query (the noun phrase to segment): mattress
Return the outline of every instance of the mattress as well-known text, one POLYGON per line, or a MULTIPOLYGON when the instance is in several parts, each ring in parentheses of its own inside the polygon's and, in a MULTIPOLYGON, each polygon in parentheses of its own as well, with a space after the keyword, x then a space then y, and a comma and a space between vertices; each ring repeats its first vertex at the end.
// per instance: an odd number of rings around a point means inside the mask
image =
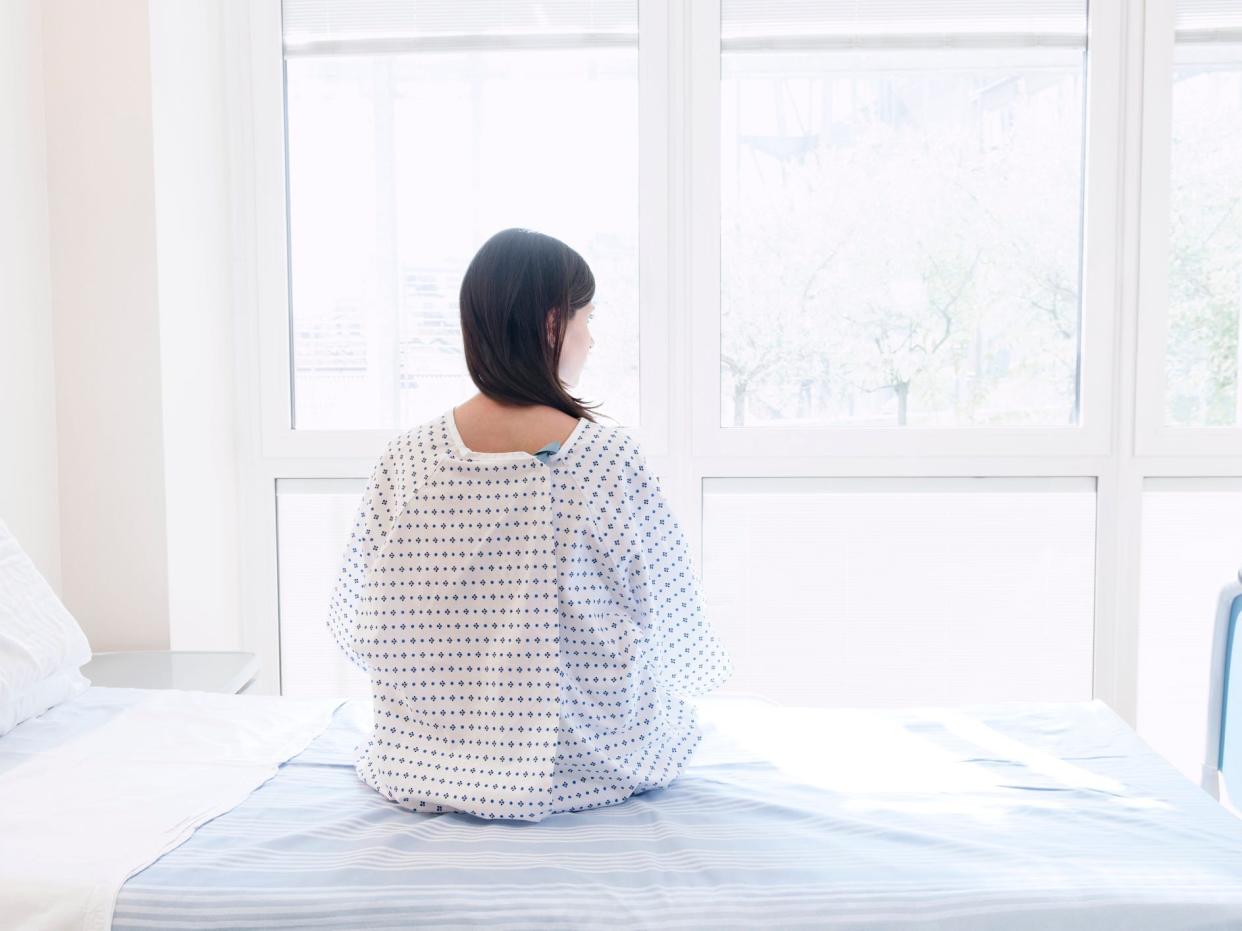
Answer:
MULTIPOLYGON (((366 704, 344 704, 325 732, 236 808, 200 827, 192 838, 125 882, 116 905, 113 929, 462 927, 541 928, 785 928, 1221 929, 1242 927, 1242 823, 1150 750, 1109 708, 1100 702, 877 710, 835 710, 779 707, 751 699, 699 699, 704 738, 679 781, 605 809, 555 815, 540 823, 490 822, 459 814, 413 814, 388 803, 358 780, 352 765, 354 748, 370 726, 366 704)), ((93 689, 74 702, 89 721, 93 689)))

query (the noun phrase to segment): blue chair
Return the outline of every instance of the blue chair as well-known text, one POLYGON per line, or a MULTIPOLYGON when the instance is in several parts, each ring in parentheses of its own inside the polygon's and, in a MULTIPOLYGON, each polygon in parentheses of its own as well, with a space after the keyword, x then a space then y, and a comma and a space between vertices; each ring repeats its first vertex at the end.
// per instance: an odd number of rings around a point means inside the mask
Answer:
POLYGON ((1242 804, 1242 638, 1237 629, 1242 607, 1242 570, 1237 579, 1225 586, 1219 595, 1214 632, 1208 710, 1206 751, 1201 786, 1218 801, 1220 797, 1220 780, 1223 775, 1229 799, 1236 805, 1242 804))

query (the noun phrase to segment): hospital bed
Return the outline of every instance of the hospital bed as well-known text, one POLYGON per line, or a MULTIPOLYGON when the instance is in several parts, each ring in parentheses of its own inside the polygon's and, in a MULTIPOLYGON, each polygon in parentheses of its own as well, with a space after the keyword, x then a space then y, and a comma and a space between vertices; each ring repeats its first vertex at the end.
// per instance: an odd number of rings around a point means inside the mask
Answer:
MULTIPOLYGON (((357 779, 353 751, 369 730, 369 704, 354 701, 327 705, 317 721, 301 711, 289 717, 270 771, 248 788, 186 815, 162 849, 109 888, 91 890, 93 914, 116 931, 189 928, 655 928, 1216 929, 1242 929, 1242 822, 1212 798, 1220 782, 1235 788, 1242 765, 1242 679, 1235 629, 1242 606, 1242 580, 1220 593, 1203 789, 1194 785, 1145 745, 1103 702, 1022 703, 878 710, 786 707, 749 696, 714 696, 697 701, 705 736, 679 781, 616 806, 553 816, 540 823, 490 822, 459 814, 418 815, 391 805, 357 779)), ((220 755, 248 759, 238 746, 260 747, 293 700, 93 687, 0 737, 0 791, 19 792, 23 765, 41 761, 36 816, 17 809, 10 793, 0 807, 0 863, 21 832, 41 831, 65 862, 35 886, 0 869, 0 902, 18 902, 32 915, 49 905, 40 928, 58 927, 52 907, 83 892, 72 865, 82 850, 125 847, 119 825, 149 804, 178 799, 178 786, 164 786, 159 766, 136 768, 107 749, 115 738, 151 740, 145 754, 186 757, 181 773, 193 774, 220 755), (84 804, 74 789, 98 783, 97 767, 109 775, 116 805, 84 804)), ((198 780, 218 780, 228 764, 198 780)))
MULTIPOLYGON (((744 696, 700 700, 705 736, 689 767, 673 785, 604 809, 556 816, 537 824, 481 821, 465 815, 414 815, 389 804, 359 781, 352 768, 353 749, 368 728, 369 706, 352 701, 338 707, 326 728, 267 782, 122 884, 111 921, 114 931, 160 928, 634 927, 657 928, 1242 928, 1242 823, 1143 744, 1124 722, 1100 701, 1065 704, 1003 704, 954 709, 838 710, 780 707, 744 696)), ((143 691, 93 688, 7 736, 22 736, 7 758, 0 737, 0 772, 20 754, 73 740, 144 700, 143 691)))

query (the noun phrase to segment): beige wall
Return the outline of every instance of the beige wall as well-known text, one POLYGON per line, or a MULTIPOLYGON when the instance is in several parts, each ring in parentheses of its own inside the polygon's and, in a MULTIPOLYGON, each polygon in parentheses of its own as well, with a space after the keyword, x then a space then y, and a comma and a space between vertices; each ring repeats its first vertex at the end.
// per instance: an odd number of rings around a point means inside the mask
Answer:
POLYGON ((57 0, 43 4, 43 54, 58 433, 62 598, 83 627, 95 650, 162 648, 168 646, 168 603, 159 321, 158 312, 147 0, 57 0))
POLYGON ((127 649, 236 649, 241 645, 229 163, 223 3, 208 0, 0 0, 0 326, 0 513, 78 618, 96 651, 127 649))
POLYGON ((45 0, 41 5, 43 110, 46 115, 46 220, 55 365, 55 435, 59 448, 59 540, 63 598, 97 649, 236 649, 240 644, 230 214, 222 5, 216 0, 45 0))

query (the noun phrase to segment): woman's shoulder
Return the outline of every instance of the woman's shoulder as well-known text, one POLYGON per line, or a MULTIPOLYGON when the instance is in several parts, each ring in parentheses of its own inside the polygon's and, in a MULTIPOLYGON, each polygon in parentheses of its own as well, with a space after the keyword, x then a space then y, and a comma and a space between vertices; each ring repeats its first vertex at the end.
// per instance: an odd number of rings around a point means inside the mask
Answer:
POLYGON ((583 426, 583 434, 576 446, 579 461, 587 466, 595 479, 631 487, 639 487, 650 473, 643 445, 633 428, 618 424, 587 421, 583 426))
POLYGON ((406 430, 390 438, 380 456, 376 468, 385 468, 406 476, 415 474, 421 469, 435 463, 439 456, 451 449, 451 440, 443 414, 406 430))
POLYGON ((447 448, 449 444, 449 437, 444 420, 444 414, 440 414, 413 427, 407 429, 395 436, 388 442, 385 452, 395 455, 407 455, 415 451, 447 448))
POLYGON ((637 435, 632 428, 621 425, 613 425, 605 428, 618 453, 623 455, 627 467, 645 464, 645 457, 642 445, 637 435))

